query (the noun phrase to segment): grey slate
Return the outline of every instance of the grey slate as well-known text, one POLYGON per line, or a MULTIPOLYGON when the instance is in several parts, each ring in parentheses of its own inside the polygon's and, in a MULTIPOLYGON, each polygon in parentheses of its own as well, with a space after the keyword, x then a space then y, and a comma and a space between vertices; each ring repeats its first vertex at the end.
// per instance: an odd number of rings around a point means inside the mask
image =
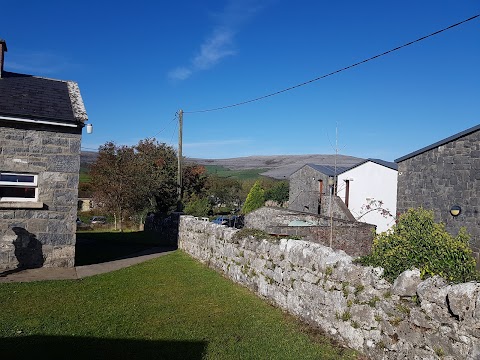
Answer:
POLYGON ((352 167, 337 166, 337 167, 329 165, 325 165, 307 164, 307 165, 315 170, 320 172, 328 176, 333 176, 338 175, 351 168, 352 167))
POLYGON ((72 123, 78 123, 75 118, 71 103, 67 82, 28 75, 15 73, 4 71, 0 80, 0 115, 21 118, 45 120, 72 123))

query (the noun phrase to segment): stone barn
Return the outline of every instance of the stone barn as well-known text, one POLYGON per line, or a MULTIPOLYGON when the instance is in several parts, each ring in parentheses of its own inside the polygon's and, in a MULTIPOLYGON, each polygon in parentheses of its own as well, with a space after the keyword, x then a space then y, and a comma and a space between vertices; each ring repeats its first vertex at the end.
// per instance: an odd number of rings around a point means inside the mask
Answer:
POLYGON ((480 124, 459 133, 395 160, 398 165, 397 211, 401 213, 412 207, 421 207, 434 211, 436 220, 443 222, 450 233, 456 235, 461 227, 465 227, 472 237, 471 246, 477 261, 477 267, 480 267, 480 124), (456 217, 451 214, 452 207, 459 207, 459 213, 456 217))
POLYGON ((355 220, 355 219, 343 202, 336 194, 337 186, 333 186, 337 180, 337 176, 348 169, 350 167, 340 166, 306 164, 291 175, 289 179, 289 209, 307 213, 325 216, 330 216, 330 209, 332 210, 333 217, 348 220, 355 220), (330 201, 333 207, 330 208, 330 201))
POLYGON ((81 133, 87 117, 78 86, 75 82, 58 80, 4 71, 4 56, 7 49, 6 42, 0 39, 0 270, 42 267, 74 267, 75 254, 77 201, 80 160, 81 133))

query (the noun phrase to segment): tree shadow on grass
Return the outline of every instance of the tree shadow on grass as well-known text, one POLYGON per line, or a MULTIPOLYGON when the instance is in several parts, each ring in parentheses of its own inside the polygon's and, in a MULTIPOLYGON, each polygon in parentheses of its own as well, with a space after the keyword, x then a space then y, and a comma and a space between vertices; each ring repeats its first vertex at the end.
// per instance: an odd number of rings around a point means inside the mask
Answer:
POLYGON ((174 341, 162 340, 156 341, 125 339, 111 339, 88 337, 60 336, 46 336, 34 335, 5 338, 0 339, 0 353, 2 358, 9 359, 92 359, 167 359, 177 360, 183 359, 201 360, 205 354, 208 343, 203 341, 174 341))

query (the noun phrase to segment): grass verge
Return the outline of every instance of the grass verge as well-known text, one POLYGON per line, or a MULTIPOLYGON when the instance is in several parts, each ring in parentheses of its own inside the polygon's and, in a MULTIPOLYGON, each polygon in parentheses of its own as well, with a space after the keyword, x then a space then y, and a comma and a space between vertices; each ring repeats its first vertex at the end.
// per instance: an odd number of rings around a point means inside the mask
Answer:
POLYGON ((0 352, 4 358, 23 358, 40 357, 81 359, 88 358, 144 359, 148 358, 171 359, 356 359, 357 355, 353 351, 334 346, 324 337, 308 334, 298 321, 264 302, 246 289, 236 285, 177 250, 172 254, 115 272, 79 280, 0 284, 0 301, 3 310, 0 314, 0 352))

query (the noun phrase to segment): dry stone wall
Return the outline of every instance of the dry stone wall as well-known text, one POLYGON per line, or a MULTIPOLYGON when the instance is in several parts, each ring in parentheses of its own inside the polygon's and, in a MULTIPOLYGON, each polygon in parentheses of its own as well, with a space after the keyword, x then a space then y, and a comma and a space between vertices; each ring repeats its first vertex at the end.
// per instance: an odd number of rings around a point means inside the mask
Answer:
POLYGON ((418 270, 404 272, 392 285, 381 277, 383 269, 359 266, 353 263, 353 258, 342 251, 335 251, 320 244, 299 240, 282 239, 272 241, 250 237, 242 238, 236 236, 237 230, 198 220, 189 216, 181 216, 179 231, 179 247, 196 259, 221 272, 234 281, 247 287, 260 296, 308 322, 317 325, 332 337, 375 359, 480 359, 480 283, 450 285, 438 276, 421 281, 418 270))
POLYGON ((375 225, 368 224, 360 222, 334 218, 320 215, 315 215, 286 209, 271 207, 262 207, 250 213, 245 216, 245 227, 259 229, 271 234, 281 235, 283 237, 294 237, 326 245, 330 245, 330 236, 332 239, 332 247, 343 251, 352 256, 361 256, 370 253, 373 241, 375 230, 375 225), (312 226, 288 226, 293 221, 303 221, 316 225, 312 226))

